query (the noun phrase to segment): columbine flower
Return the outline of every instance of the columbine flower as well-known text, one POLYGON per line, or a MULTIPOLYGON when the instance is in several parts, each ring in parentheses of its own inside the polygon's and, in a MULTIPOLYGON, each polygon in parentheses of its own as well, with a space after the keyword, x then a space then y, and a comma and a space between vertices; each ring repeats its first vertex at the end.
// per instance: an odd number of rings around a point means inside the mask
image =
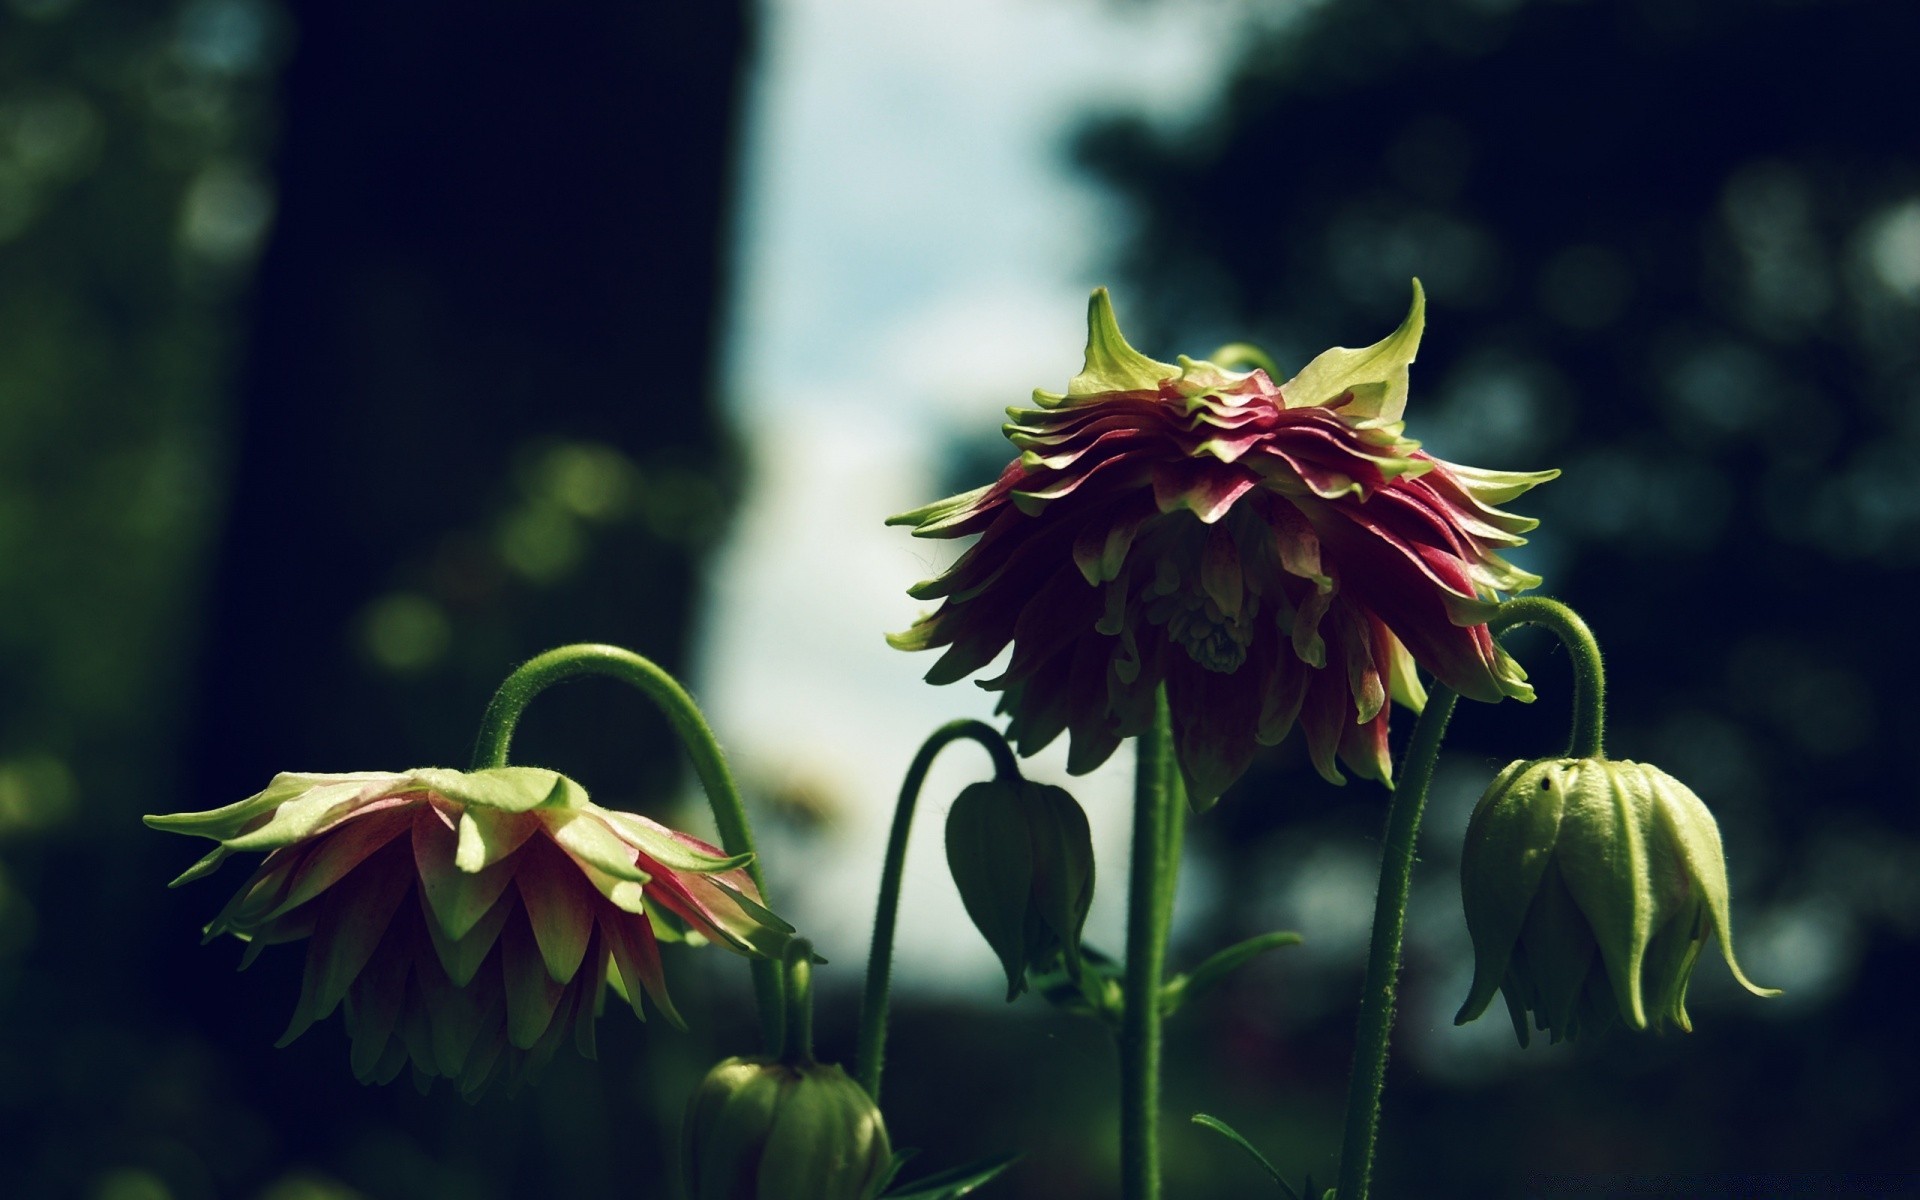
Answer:
POLYGON ((496 1077, 514 1083, 546 1061, 570 1032, 582 1054, 593 1053, 593 1024, 609 982, 642 1018, 642 993, 679 1025, 665 988, 655 931, 678 937, 662 910, 702 936, 746 955, 780 957, 793 929, 761 906, 741 856, 727 857, 713 847, 635 814, 602 809, 571 779, 545 769, 506 767, 472 772, 425 768, 404 773, 282 774, 254 797, 209 812, 146 817, 152 827, 215 839, 220 844, 173 883, 203 878, 234 851, 269 852, 250 880, 206 929, 207 939, 230 932, 248 942, 243 968, 268 945, 310 938, 300 999, 281 1047, 343 1004, 354 1072, 364 1082, 390 1082, 410 1060, 418 1083, 445 1076, 471 1098, 496 1077))
POLYGON ((1651 765, 1595 758, 1512 762, 1491 784, 1470 818, 1462 859, 1463 900, 1475 952, 1475 975, 1469 996, 1456 1018, 1457 1025, 1482 1015, 1497 990, 1503 993, 1521 1046, 1528 1042, 1527 1013, 1553 1042, 1600 1032, 1617 1017, 1638 1031, 1670 1021, 1690 1032, 1684 997, 1697 959, 1709 940, 1716 940, 1736 980, 1756 996, 1778 995, 1749 981, 1735 960, 1731 939, 1729 891, 1720 837, 1713 815, 1691 790, 1651 765))
POLYGON ((1537 523, 1497 508, 1558 472, 1492 472, 1434 460, 1401 434, 1409 371, 1424 324, 1424 298, 1416 281, 1411 313, 1390 337, 1365 350, 1329 349, 1277 388, 1263 369, 1243 373, 1183 357, 1177 366, 1150 360, 1124 342, 1103 289, 1092 296, 1085 366, 1062 396, 1036 390, 1037 410, 1010 409, 1006 435, 1022 452, 993 484, 890 519, 924 537, 982 537, 947 573, 910 590, 919 599, 945 598, 941 607, 889 641, 901 649, 948 648, 926 679, 947 684, 981 669, 1012 643, 1008 669, 981 686, 1002 691, 1012 739, 1028 755, 1070 730, 1069 771, 1087 772, 1151 723, 1156 685, 1166 683, 1173 713, 1176 756, 1195 804, 1208 804, 1245 771, 1258 744, 1277 744, 1298 721, 1320 774, 1341 783, 1336 757, 1361 775, 1386 781, 1388 699, 1419 709, 1425 698, 1414 663, 1472 699, 1531 698, 1522 669, 1495 644, 1484 625, 1499 597, 1539 583, 1498 556, 1537 523))

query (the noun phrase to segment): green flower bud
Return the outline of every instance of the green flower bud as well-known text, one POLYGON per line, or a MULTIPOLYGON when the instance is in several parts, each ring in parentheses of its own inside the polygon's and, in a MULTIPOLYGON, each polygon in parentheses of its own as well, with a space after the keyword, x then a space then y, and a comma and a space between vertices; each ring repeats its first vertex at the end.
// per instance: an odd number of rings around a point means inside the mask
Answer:
POLYGON ((681 1161, 689 1200, 872 1200, 884 1185, 892 1165, 892 1152, 880 1111, 868 1094, 838 1066, 818 1063, 791 1064, 767 1059, 733 1057, 715 1066, 695 1091, 688 1106, 683 1129, 681 1161))
POLYGON ((1027 988, 1027 971, 1047 971, 1061 955, 1076 978, 1080 969, 1080 937, 1094 891, 1094 866, 1088 822, 1078 803, 1062 788, 1023 780, 981 782, 965 789, 950 810, 945 831, 949 867, 969 916, 1001 961, 1007 974, 1009 1002, 1027 988))
POLYGON ((1601 1032, 1616 1016, 1638 1031, 1670 1021, 1691 1032, 1684 1004, 1688 982, 1702 949, 1714 938, 1736 979, 1756 996, 1778 995, 1749 981, 1737 963, 1731 943, 1728 883, 1717 823, 1696 794, 1657 768, 1627 761, 1558 758, 1513 762, 1492 782, 1470 818, 1462 859, 1463 902, 1476 957, 1473 986, 1455 1021, 1458 1025, 1482 1015, 1497 989, 1504 994, 1521 1045, 1528 1044, 1527 1013, 1553 1042, 1601 1032))

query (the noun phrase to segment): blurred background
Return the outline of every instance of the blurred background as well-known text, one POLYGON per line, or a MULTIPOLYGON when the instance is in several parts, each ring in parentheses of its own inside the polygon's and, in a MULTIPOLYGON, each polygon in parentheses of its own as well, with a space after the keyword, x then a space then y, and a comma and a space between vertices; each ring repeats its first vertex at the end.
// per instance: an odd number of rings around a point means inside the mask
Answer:
MULTIPOLYGON (((1613 754, 1655 762, 1693 785, 1722 821, 1744 966, 1784 998, 1753 1001, 1709 958, 1692 989, 1696 1031, 1519 1051, 1501 1015, 1452 1027, 1471 969, 1455 878, 1464 817, 1495 769, 1565 737, 1567 667, 1552 643, 1515 638, 1542 702, 1461 711, 1424 830, 1378 1182, 1382 1196, 1548 1196, 1597 1177, 1662 1195, 1903 1195, 1919 1176, 1831 1194, 1821 1182, 1916 1168, 1914 957, 1920 945, 1920 820, 1909 775, 1920 498, 1907 458, 1920 430, 1920 163, 1912 133, 1920 12, 1907 0, 1002 0, 380 5, 291 0, 4 0, 0 42, 0 1194, 105 1200, 671 1195, 679 1106, 708 1064, 753 1045, 745 971, 719 952, 667 951, 686 1033, 608 1012, 598 1064, 559 1060, 535 1087, 480 1101, 354 1084, 337 1020, 276 1052, 303 958, 288 948, 233 976, 239 948, 196 936, 246 871, 165 892, 199 848, 142 829, 139 814, 214 807, 258 790, 274 772, 463 765, 490 689, 521 658, 567 640, 619 641, 688 675, 750 790, 776 905, 820 940, 823 1052, 846 1059, 891 796, 918 741, 946 718, 990 713, 989 695, 917 682, 929 662, 884 648, 952 548, 914 542, 882 517, 986 480, 1007 458, 999 410, 1077 371, 1086 290, 1110 284, 1130 340, 1158 358, 1251 339, 1291 370, 1328 344, 1367 345, 1397 324, 1415 274, 1431 297, 1408 430, 1445 459, 1566 474, 1518 506, 1544 523, 1520 560, 1587 616, 1611 656, 1613 754)), ((1172 965, 1276 927, 1308 939, 1255 965, 1170 1026, 1166 1145, 1170 1197, 1275 1195, 1255 1166, 1183 1117, 1201 1109, 1228 1119, 1292 1174, 1331 1179, 1385 796, 1371 784, 1325 787, 1288 743, 1192 827, 1172 965)), ((892 1132, 924 1171, 1011 1149, 1027 1157, 985 1195, 1074 1199, 1115 1194, 1112 1054, 1104 1031, 1028 997, 1010 1006, 944 875, 938 820, 985 757, 956 749, 935 769, 910 862, 886 1103, 892 1132)), ((584 680, 544 696, 520 729, 516 757, 579 777, 600 801, 708 829, 663 721, 615 684, 584 680)), ((1119 945, 1127 762, 1073 784, 1094 820, 1103 884, 1089 938, 1119 945)))

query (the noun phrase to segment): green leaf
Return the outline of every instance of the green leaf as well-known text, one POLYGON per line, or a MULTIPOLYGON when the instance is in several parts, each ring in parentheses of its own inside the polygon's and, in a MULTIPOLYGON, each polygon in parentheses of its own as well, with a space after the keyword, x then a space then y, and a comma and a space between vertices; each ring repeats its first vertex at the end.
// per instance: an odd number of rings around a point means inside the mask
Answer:
POLYGON ((981 1160, 915 1181, 902 1190, 885 1193, 883 1200, 957 1200, 972 1193, 1004 1172, 1020 1158, 1020 1154, 1005 1154, 981 1160))
POLYGON ((1287 1184, 1276 1167, 1242 1135, 1220 1119, 1204 1113, 1195 1113, 1191 1119, 1193 1123, 1216 1132, 1237 1146, 1254 1159, 1268 1174, 1290 1200, 1301 1200, 1299 1194, 1287 1184))
POLYGON ((1303 939, 1299 933, 1279 931, 1256 936, 1219 951, 1205 960, 1190 973, 1176 978, 1163 987, 1161 1002, 1163 1015, 1170 1014, 1182 1005, 1215 987, 1232 972, 1262 954, 1281 947, 1301 944, 1303 939))

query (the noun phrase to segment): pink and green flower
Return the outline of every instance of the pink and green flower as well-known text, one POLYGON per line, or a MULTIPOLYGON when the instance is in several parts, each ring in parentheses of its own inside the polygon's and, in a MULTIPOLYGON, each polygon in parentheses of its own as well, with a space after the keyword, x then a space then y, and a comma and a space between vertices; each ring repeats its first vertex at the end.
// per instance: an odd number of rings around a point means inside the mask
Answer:
POLYGON ((1416 281, 1411 312, 1394 334, 1370 348, 1326 350, 1286 383, 1183 356, 1176 365, 1147 359, 1122 338, 1104 289, 1092 296, 1085 367, 1062 395, 1035 391, 1036 409, 1011 409, 1005 435, 1021 452, 992 484, 889 519, 926 538, 980 537, 947 572, 910 590, 941 605, 890 642, 903 650, 945 648, 926 678, 946 684, 983 670, 1011 645, 1005 670, 980 685, 1000 692, 1016 747, 1028 755, 1069 732, 1071 772, 1090 771, 1151 722, 1155 689, 1165 683, 1174 718, 1175 753, 1194 803, 1210 804, 1247 769, 1259 746, 1278 744, 1298 724, 1315 767, 1330 781, 1343 782, 1337 761, 1366 777, 1389 781, 1388 701, 1419 709, 1426 698, 1415 664, 1461 694, 1484 701, 1532 697, 1522 669, 1495 643, 1484 624, 1501 598, 1540 582, 1500 556, 1537 523, 1499 507, 1559 472, 1496 472, 1441 462, 1402 435, 1409 374, 1424 324, 1424 298, 1416 281))
POLYGON ((643 1018, 642 995, 679 1025, 665 986, 659 949, 660 938, 713 941, 746 956, 781 958, 793 929, 764 907, 740 857, 635 814, 596 807, 577 782, 546 769, 503 767, 470 772, 430 768, 399 773, 281 774, 256 796, 209 812, 146 817, 152 828, 210 838, 219 844, 173 883, 203 878, 233 852, 262 851, 267 855, 240 891, 206 928, 207 940, 230 932, 248 943, 243 967, 270 944, 308 941, 301 996, 280 1046, 341 1007, 352 1044, 351 1065, 362 1082, 388 1082, 410 1062, 418 1083, 444 1076, 470 1097, 497 1079, 513 1084, 546 1061, 570 1035, 582 1054, 593 1054, 595 1021, 609 984, 643 1018))

